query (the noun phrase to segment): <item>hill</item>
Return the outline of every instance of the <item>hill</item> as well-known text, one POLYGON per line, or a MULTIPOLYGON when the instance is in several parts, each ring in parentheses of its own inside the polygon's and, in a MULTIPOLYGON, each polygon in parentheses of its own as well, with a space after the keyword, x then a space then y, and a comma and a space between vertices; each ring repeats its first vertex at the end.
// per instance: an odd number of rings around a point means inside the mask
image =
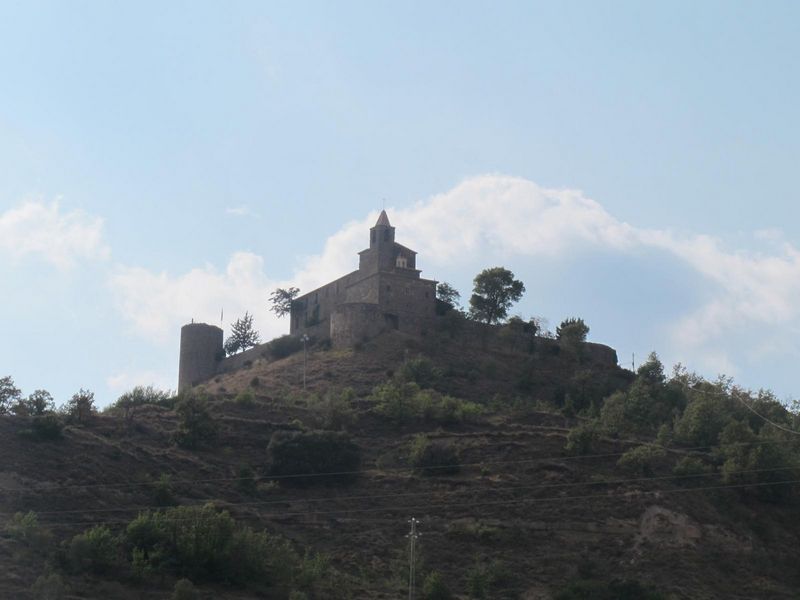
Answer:
POLYGON ((655 356, 635 373, 618 368, 611 349, 593 344, 568 347, 553 340, 460 331, 436 331, 419 340, 394 332, 344 351, 317 347, 279 359, 261 355, 201 386, 190 398, 147 401, 125 417, 121 406, 66 425, 50 439, 33 417, 0 416, 1 495, 0 598, 171 598, 178 578, 190 578, 196 589, 185 598, 396 598, 408 592, 409 517, 420 519, 416 572, 419 598, 795 598, 800 576, 792 554, 798 542, 797 453, 796 416, 767 395, 745 395, 725 381, 709 383, 682 371, 666 378, 655 356))

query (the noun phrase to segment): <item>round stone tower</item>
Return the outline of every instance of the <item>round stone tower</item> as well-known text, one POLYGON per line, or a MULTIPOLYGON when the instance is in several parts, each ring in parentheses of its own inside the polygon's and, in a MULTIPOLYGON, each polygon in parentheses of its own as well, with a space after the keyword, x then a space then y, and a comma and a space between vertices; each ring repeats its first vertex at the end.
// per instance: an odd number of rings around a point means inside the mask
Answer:
POLYGON ((178 389, 179 393, 201 382, 209 379, 216 374, 218 363, 224 355, 223 346, 223 330, 219 327, 202 323, 185 324, 181 329, 178 389))

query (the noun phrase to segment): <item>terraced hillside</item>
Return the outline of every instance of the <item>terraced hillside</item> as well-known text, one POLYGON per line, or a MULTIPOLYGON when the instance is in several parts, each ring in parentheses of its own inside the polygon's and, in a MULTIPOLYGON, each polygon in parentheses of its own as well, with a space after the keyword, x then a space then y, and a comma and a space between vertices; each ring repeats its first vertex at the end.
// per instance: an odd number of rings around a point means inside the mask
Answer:
MULTIPOLYGON (((173 402, 143 405, 128 420, 116 409, 64 426, 61 439, 41 439, 30 433, 30 418, 0 417, 2 536, 0 540, 0 598, 41 598, 47 585, 63 598, 171 598, 178 578, 192 579, 197 598, 399 598, 408 593, 408 518, 420 519, 417 576, 419 598, 795 598, 800 576, 793 554, 800 530, 790 462, 770 470, 779 479, 732 478, 721 444, 691 444, 680 429, 680 413, 673 414, 674 429, 612 428, 602 401, 620 389, 629 398, 649 373, 625 371, 589 352, 568 352, 549 339, 524 347, 496 339, 489 342, 437 334, 421 341, 391 333, 350 351, 312 348, 305 361, 301 351, 281 360, 261 359, 205 384, 195 415, 209 410, 214 432, 182 447, 175 442, 187 428, 187 411, 173 402), (226 576, 220 562, 198 569, 176 558, 185 554, 204 566, 202 549, 180 547, 179 535, 197 535, 201 512, 176 512, 178 507, 203 507, 212 513, 229 512, 240 528, 268 532, 262 558, 235 544, 222 547, 222 529, 209 536, 209 553, 230 554, 232 564, 258 564, 252 574, 226 576), (175 556, 162 556, 130 524, 143 511, 167 511, 175 556), (101 523, 112 536, 104 542, 75 536, 101 523), (619 461, 631 448, 655 449, 640 460, 619 461), (676 470, 678 464, 702 464, 705 468, 676 470), (759 490, 789 490, 773 496, 755 493, 759 490), (92 544, 104 550, 102 557, 92 555, 92 544), (18 514, 34 512, 35 524, 18 514), (307 389, 301 387, 305 362, 307 389)), ((764 473, 765 466, 747 465, 735 473, 764 473)), ((772 441, 794 449, 791 433, 772 441)), ((754 439, 747 448, 771 442, 754 439)))

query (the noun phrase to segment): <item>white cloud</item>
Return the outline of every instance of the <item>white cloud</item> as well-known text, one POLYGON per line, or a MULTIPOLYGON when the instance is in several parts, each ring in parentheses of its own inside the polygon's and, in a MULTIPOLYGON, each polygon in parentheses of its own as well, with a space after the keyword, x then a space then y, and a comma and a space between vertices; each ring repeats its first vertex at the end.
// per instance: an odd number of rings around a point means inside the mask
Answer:
POLYGON ((238 217, 243 217, 247 216, 258 217, 249 207, 245 205, 235 207, 227 207, 225 211, 226 214, 238 217))
POLYGON ((180 326, 191 321, 219 324, 222 311, 226 325, 248 311, 256 316, 256 323, 266 337, 276 335, 282 327, 268 309, 268 293, 280 284, 269 279, 264 273, 262 258, 252 253, 240 252, 232 256, 223 272, 208 265, 174 277, 165 272, 154 273, 139 267, 118 267, 110 278, 110 286, 116 297, 117 305, 121 312, 132 324, 135 331, 160 342, 171 341, 180 326))
MULTIPOLYGON (((702 362, 705 367, 733 373, 737 369, 728 350, 732 335, 747 330, 753 359, 767 355, 775 348, 795 348, 800 322, 800 252, 774 231, 753 233, 753 241, 767 245, 768 252, 728 251, 720 240, 706 235, 678 235, 670 231, 638 228, 614 218, 602 206, 579 191, 545 189, 525 179, 500 175, 485 175, 468 179, 451 189, 405 209, 389 211, 392 222, 399 230, 398 240, 419 251, 427 272, 441 271, 443 267, 482 264, 486 261, 516 257, 537 257, 544 259, 600 249, 632 254, 648 249, 662 252, 694 270, 705 283, 706 302, 668 326, 674 344, 685 356, 702 362)), ((119 268, 111 280, 123 313, 140 332, 164 340, 191 318, 218 323, 220 307, 225 307, 226 323, 246 310, 252 311, 265 338, 285 332, 287 324, 278 322, 268 310, 267 298, 273 287, 295 285, 306 291, 354 269, 357 263, 355 253, 365 247, 367 230, 378 217, 376 212, 361 220, 348 223, 326 241, 322 253, 307 258, 289 281, 278 282, 266 275, 261 257, 246 252, 234 255, 222 273, 208 266, 174 277, 137 268, 119 268)))
POLYGON ((122 372, 111 375, 107 377, 106 382, 107 387, 114 393, 121 394, 137 386, 152 386, 158 389, 165 390, 170 390, 175 388, 175 383, 173 374, 154 371, 137 371, 135 372, 122 372))
POLYGON ((16 259, 31 255, 37 256, 61 269, 71 268, 79 259, 107 259, 110 253, 108 247, 103 240, 103 219, 91 216, 80 210, 62 211, 58 200, 48 204, 38 201, 27 201, 0 214, 0 251, 6 252, 16 259))

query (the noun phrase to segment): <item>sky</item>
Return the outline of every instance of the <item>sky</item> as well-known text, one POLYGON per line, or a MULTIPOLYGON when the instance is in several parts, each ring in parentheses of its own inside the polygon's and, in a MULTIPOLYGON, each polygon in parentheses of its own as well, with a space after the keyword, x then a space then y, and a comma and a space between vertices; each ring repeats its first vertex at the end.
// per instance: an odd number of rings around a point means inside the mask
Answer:
POLYGON ((26 394, 43 387, 63 403, 80 388, 90 388, 103 406, 137 384, 176 388, 180 325, 193 320, 225 325, 250 310, 264 339, 288 332, 288 322, 269 313, 268 295, 275 287, 295 285, 305 291, 357 268, 357 252, 368 245, 368 230, 384 205, 402 243, 416 249, 424 277, 450 282, 468 299, 474 275, 486 267, 505 266, 526 284, 526 294, 512 313, 546 318, 553 329, 564 317, 581 316, 590 327, 589 340, 613 346, 625 367, 656 350, 668 367, 680 363, 710 379, 724 373, 746 388, 770 388, 783 400, 800 397, 794 372, 800 353, 800 203, 796 179, 800 149, 799 4, 791 2, 290 2, 46 2, 5 0, 0 8, 0 376, 11 375, 26 394))

